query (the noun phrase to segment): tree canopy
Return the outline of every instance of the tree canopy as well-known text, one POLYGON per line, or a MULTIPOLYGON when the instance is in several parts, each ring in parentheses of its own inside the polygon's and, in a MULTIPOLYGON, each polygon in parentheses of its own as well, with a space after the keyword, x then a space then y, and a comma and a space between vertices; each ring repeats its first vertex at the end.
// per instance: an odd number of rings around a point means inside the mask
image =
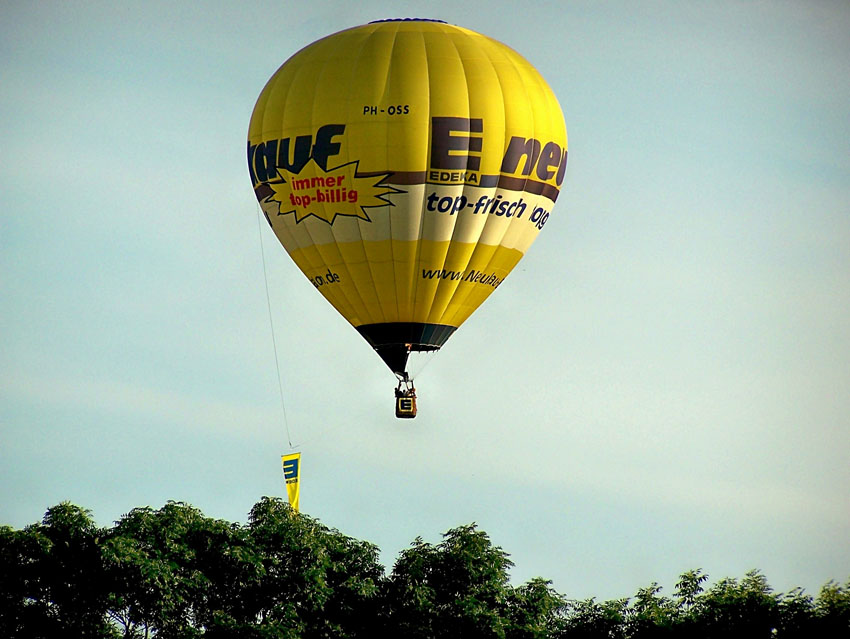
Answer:
POLYGON ((761 572, 753 570, 740 579, 724 578, 711 585, 701 569, 683 572, 669 597, 656 582, 638 590, 634 597, 605 601, 571 599, 554 590, 550 581, 539 577, 517 586, 510 585, 510 556, 473 523, 450 529, 436 545, 418 538, 400 553, 389 574, 379 562, 377 546, 345 535, 293 510, 281 499, 264 497, 251 509, 247 525, 209 518, 187 503, 169 502, 157 511, 147 506, 133 509, 107 529, 97 526, 88 510, 66 502, 49 508, 42 521, 19 530, 0 525, 0 636, 39 639, 58 637, 124 638, 343 639, 390 636, 418 639, 591 639, 713 638, 735 636, 791 639, 850 636, 850 583, 828 582, 815 597, 798 588, 786 593, 775 593, 761 572))

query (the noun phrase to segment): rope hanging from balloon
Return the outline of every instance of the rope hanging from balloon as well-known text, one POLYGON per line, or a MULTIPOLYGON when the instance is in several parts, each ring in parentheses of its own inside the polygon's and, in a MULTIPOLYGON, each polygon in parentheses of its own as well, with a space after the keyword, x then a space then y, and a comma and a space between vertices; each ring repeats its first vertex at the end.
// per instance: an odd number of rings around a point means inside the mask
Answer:
POLYGON ((262 237, 262 216, 260 208, 258 203, 257 208, 258 236, 263 267, 264 280, 269 322, 271 333, 278 385, 283 422, 289 447, 293 449, 291 437, 286 414, 280 367, 271 306, 267 273, 267 268, 262 237))

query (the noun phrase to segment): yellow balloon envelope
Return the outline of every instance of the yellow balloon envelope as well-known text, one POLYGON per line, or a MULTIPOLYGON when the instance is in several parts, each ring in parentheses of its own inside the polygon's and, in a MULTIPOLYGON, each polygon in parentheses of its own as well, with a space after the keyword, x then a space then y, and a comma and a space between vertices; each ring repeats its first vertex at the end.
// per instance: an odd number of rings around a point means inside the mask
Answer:
POLYGON ((353 28, 325 37, 296 53, 279 68, 262 91, 251 118, 248 139, 248 163, 255 193, 272 229, 293 260, 324 297, 344 316, 376 350, 393 372, 404 375, 409 352, 437 350, 483 301, 501 284, 546 224, 563 181, 567 160, 567 136, 562 112, 555 96, 540 74, 513 49, 473 31, 430 20, 386 20, 353 28))

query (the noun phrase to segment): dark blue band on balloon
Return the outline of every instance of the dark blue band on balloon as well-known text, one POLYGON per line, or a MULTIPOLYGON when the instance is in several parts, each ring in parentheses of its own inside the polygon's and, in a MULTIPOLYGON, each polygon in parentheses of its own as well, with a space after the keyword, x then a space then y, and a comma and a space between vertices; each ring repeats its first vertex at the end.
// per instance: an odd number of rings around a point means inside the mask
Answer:
POLYGON ((447 24, 444 20, 425 18, 420 18, 393 18, 370 21, 369 24, 381 23, 385 22, 408 21, 414 21, 431 22, 447 24))
POLYGON ((456 329, 454 326, 424 323, 393 322, 395 323, 386 323, 367 324, 356 327, 358 331, 370 344, 393 372, 401 374, 405 373, 408 356, 411 351, 431 351, 438 350, 443 345, 456 329))

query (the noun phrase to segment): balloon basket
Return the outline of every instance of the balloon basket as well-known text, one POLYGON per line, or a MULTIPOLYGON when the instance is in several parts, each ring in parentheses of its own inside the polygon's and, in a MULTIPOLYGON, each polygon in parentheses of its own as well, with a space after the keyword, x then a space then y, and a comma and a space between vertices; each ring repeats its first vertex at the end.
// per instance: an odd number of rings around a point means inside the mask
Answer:
POLYGON ((395 414, 397 418, 415 418, 417 413, 416 398, 415 389, 411 381, 408 380, 406 374, 404 379, 400 380, 398 386, 395 391, 395 414))

